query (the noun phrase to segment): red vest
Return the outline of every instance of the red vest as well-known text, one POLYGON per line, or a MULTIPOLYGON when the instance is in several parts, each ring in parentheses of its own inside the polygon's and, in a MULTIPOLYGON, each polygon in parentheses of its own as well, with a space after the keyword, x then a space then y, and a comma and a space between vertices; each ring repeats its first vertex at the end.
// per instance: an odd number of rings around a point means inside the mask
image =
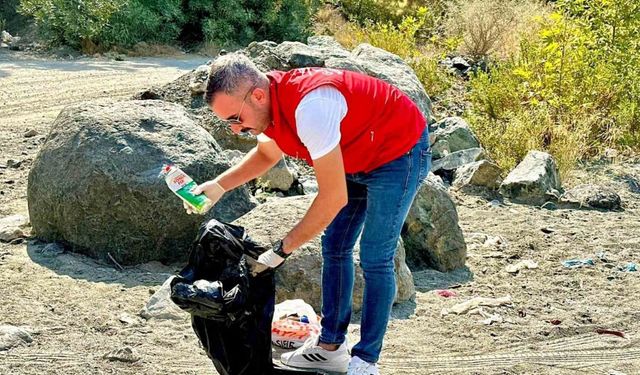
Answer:
POLYGON ((426 126, 425 119, 417 106, 400 90, 384 81, 355 72, 324 68, 301 68, 286 72, 274 71, 267 74, 270 81, 270 92, 272 116, 272 124, 263 132, 275 142, 285 154, 306 160, 309 165, 313 165, 308 151, 298 136, 296 129, 295 111, 303 96, 319 86, 330 85, 338 89, 346 99, 348 110, 341 123, 341 137, 340 144, 346 173, 368 172, 406 153, 415 145, 426 126))

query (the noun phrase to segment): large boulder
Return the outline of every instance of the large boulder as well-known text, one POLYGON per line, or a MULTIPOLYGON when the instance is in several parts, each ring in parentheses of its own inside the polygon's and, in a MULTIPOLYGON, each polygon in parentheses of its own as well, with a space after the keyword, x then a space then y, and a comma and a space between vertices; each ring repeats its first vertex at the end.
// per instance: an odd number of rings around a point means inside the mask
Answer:
POLYGON ((466 256, 466 245, 461 228, 459 227, 457 210, 455 205, 439 178, 430 172, 428 178, 419 190, 405 222, 403 237, 407 255, 407 261, 412 267, 419 268, 426 266, 445 272, 465 266, 466 256))
MULTIPOLYGON (((131 264, 154 260, 167 261, 184 258, 204 217, 185 213, 181 202, 158 176, 164 163, 171 161, 181 168, 197 182, 203 182, 215 177, 229 167, 227 159, 220 155, 220 148, 207 132, 195 124, 181 106, 160 101, 127 101, 123 102, 87 102, 65 108, 55 121, 30 171, 27 188, 29 212, 35 235, 47 241, 65 241, 71 244, 73 250, 103 259, 109 254, 120 263, 131 264)), ((230 221, 247 212, 255 206, 245 188, 239 188, 227 194, 208 216, 230 221)))
POLYGON ((547 153, 539 151, 530 151, 522 161, 510 172, 502 183, 499 189, 501 194, 514 202, 535 205, 541 205, 550 200, 555 201, 560 196, 561 184, 558 169, 555 161, 551 155, 547 153))
MULTIPOLYGON (((294 252, 276 274, 277 289, 277 301, 301 298, 314 307, 319 312, 321 308, 321 279, 322 261, 320 236, 318 236, 294 252)), ((314 199, 315 195, 307 195, 278 199, 271 199, 235 221, 234 224, 243 226, 254 240, 265 245, 272 244, 283 238, 287 233, 304 215, 314 199)), ((398 290, 396 297, 396 302, 406 301, 414 295, 415 291, 412 276, 404 261, 404 248, 400 245, 394 260, 396 267, 396 279, 398 290)), ((357 266, 353 306, 356 311, 361 308, 364 283, 361 268, 357 266)), ((359 264, 359 247, 354 248, 354 261, 359 264)))

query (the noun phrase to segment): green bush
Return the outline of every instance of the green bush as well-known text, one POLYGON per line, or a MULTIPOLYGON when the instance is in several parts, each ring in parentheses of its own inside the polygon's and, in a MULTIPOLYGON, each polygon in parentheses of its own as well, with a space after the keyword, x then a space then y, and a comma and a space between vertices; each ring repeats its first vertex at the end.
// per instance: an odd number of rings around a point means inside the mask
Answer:
POLYGON ((169 44, 174 43, 180 34, 184 21, 184 17, 181 7, 182 0, 129 0, 127 6, 122 7, 110 17, 110 22, 102 29, 97 38, 99 43, 105 46, 115 45, 125 47, 130 47, 140 41, 169 44))
POLYGON ((82 44, 88 41, 93 42, 108 24, 111 17, 126 4, 126 0, 20 0, 19 13, 34 18, 44 36, 54 44, 65 44, 79 49, 82 44))
POLYGON ((227 46, 232 47, 247 44, 252 41, 266 39, 278 42, 289 40, 303 41, 310 34, 310 17, 315 4, 311 1, 287 0, 221 0, 213 3, 207 0, 189 0, 186 11, 187 25, 185 32, 187 39, 194 41, 202 40, 222 47, 227 46))
POLYGON ((471 80, 469 98, 472 103, 468 116, 483 144, 493 155, 502 167, 511 168, 531 149, 549 150, 558 160, 562 170, 567 171, 578 160, 600 155, 606 148, 630 148, 640 151, 639 116, 640 80, 639 47, 640 18, 634 0, 621 0, 615 3, 598 1, 576 0, 557 2, 557 12, 540 20, 538 31, 522 39, 520 53, 509 60, 497 64, 489 74, 481 73, 471 80), (618 14, 616 19, 607 18, 607 14, 618 14))

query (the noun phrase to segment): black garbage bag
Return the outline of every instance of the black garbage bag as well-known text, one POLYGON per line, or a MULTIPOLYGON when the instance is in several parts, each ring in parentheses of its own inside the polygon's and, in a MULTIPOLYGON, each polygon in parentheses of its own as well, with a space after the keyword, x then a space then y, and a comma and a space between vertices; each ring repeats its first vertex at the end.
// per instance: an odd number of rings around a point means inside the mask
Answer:
POLYGON ((275 297, 274 270, 268 269, 253 276, 246 257, 257 259, 260 254, 267 250, 249 238, 242 227, 220 222, 214 219, 203 224, 200 228, 190 255, 188 264, 171 282, 171 300, 181 308, 191 314, 193 328, 209 357, 220 375, 266 375, 303 373, 307 374, 316 372, 288 370, 273 366, 272 360, 271 337, 271 325, 274 311, 275 297))

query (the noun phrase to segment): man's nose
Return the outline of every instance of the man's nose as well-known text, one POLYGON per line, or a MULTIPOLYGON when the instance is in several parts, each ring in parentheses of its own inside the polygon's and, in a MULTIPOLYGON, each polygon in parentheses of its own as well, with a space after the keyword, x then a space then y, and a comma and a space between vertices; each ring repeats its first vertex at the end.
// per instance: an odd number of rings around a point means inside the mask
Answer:
POLYGON ((232 132, 237 135, 241 133, 242 128, 241 124, 231 124, 230 127, 232 132))

